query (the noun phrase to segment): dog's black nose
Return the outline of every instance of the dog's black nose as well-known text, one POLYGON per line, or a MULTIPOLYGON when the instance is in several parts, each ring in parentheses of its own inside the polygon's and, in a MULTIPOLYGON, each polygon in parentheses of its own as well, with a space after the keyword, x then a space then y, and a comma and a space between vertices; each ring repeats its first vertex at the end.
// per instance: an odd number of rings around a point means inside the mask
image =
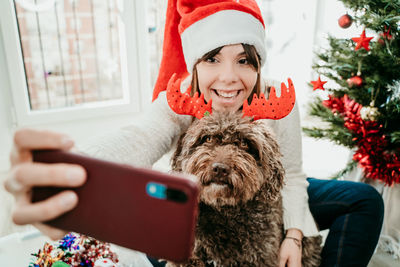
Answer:
POLYGON ((229 175, 230 173, 230 167, 225 164, 221 163, 213 163, 212 166, 212 170, 214 174, 215 175, 219 177, 224 177, 229 175))

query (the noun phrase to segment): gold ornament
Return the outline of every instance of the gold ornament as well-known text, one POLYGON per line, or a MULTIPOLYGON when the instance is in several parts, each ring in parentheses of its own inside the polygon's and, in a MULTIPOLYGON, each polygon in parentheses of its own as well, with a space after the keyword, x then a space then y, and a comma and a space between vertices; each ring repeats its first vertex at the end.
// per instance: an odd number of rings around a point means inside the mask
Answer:
POLYGON ((375 121, 379 115, 379 113, 378 108, 377 108, 373 106, 363 106, 360 111, 360 115, 363 120, 375 121))

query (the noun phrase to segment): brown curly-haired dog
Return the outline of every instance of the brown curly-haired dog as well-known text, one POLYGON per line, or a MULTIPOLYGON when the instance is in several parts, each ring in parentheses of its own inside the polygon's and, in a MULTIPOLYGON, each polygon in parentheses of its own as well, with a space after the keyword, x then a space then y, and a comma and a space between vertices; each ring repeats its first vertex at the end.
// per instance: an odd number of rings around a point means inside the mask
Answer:
MULTIPOLYGON (((192 174, 198 177, 200 186, 199 215, 196 230, 195 246, 192 259, 186 263, 176 264, 169 261, 168 266, 278 266, 278 252, 284 236, 282 213, 282 204, 280 191, 283 185, 284 170, 280 161, 281 156, 277 144, 263 121, 255 121, 238 113, 224 114, 214 113, 194 122, 178 141, 178 146, 172 159, 172 170, 192 174)), ((314 238, 303 238, 303 266, 319 266, 321 237, 314 238)))

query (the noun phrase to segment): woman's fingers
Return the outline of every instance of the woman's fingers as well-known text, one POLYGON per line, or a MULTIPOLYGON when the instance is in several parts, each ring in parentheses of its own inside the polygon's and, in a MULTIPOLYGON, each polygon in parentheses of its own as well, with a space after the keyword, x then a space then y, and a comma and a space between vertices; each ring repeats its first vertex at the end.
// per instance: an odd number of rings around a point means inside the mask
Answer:
POLYGON ((17 147, 27 149, 31 149, 31 150, 35 149, 46 148, 50 149, 63 148, 68 148, 72 147, 74 143, 72 139, 67 136, 63 134, 49 131, 45 130, 22 129, 15 132, 14 138, 14 142, 17 147))
POLYGON ((22 163, 12 169, 9 173, 4 185, 7 191, 11 193, 16 193, 24 191, 30 191, 30 188, 34 186, 42 186, 75 187, 80 186, 86 181, 86 173, 84 168, 78 165, 59 163, 55 164, 33 163, 22 163))
POLYGON ((33 226, 35 227, 45 235, 50 237, 53 241, 58 240, 64 237, 68 232, 63 230, 39 223, 34 223, 33 226))
POLYGON ((51 220, 74 208, 78 202, 78 197, 75 192, 68 190, 57 194, 45 200, 31 204, 31 193, 32 187, 39 186, 72 187, 82 186, 86 179, 86 173, 84 168, 78 165, 61 163, 53 164, 49 164, 32 162, 32 150, 47 149, 54 149, 69 150, 73 147, 74 143, 69 137, 63 134, 48 131, 28 129, 19 129, 14 135, 14 141, 13 148, 10 154, 11 168, 4 183, 6 190, 13 194, 16 201, 12 215, 13 222, 20 225, 27 224, 33 224, 47 235, 54 239, 61 238, 65 232, 61 230, 41 224, 40 222, 51 220))
POLYGON ((10 158, 12 165, 22 162, 30 161, 32 156, 31 155, 31 150, 40 149, 62 149, 67 150, 71 148, 74 144, 73 140, 66 135, 49 131, 43 130, 21 129, 16 131, 14 135, 14 145, 11 153, 10 158))
MULTIPOLYGON (((71 191, 63 191, 45 200, 38 202, 34 203, 30 203, 27 199, 19 199, 13 212, 12 217, 14 223, 20 225, 44 221, 51 220, 72 209, 78 204, 78 198, 75 192, 71 191)), ((28 198, 28 196, 20 196, 23 198, 28 198)))
POLYGON ((287 258, 280 258, 279 261, 279 267, 286 267, 287 258))

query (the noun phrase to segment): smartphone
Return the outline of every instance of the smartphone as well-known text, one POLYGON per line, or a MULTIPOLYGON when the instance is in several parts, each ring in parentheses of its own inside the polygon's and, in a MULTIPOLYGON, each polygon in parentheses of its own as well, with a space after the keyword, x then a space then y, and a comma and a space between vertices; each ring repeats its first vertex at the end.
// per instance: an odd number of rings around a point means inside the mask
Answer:
MULTIPOLYGON (((100 240, 112 243, 135 250, 143 252, 153 257, 165 259, 181 263, 191 257, 194 244, 194 236, 198 210, 198 184, 193 180, 178 174, 169 174, 142 168, 138 168, 97 159, 75 153, 58 150, 37 150, 32 152, 34 162, 51 163, 69 163, 78 164, 84 167, 87 173, 87 181, 82 187, 72 189, 78 194, 79 200, 77 207, 55 219, 45 222, 45 223, 58 228, 88 235, 100 240)), ((34 187, 32 197, 33 202, 41 201, 57 193, 70 188, 48 187, 34 187)))

